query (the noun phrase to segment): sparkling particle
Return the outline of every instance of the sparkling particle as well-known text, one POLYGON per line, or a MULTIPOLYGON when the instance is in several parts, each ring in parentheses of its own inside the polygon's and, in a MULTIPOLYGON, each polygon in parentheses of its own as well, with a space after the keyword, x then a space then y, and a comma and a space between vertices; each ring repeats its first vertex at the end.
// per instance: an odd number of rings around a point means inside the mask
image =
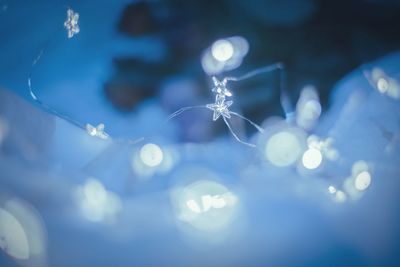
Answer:
POLYGON ((78 24, 79 17, 79 13, 75 12, 71 9, 68 9, 67 12, 67 18, 65 22, 64 21, 64 26, 67 30, 68 36, 68 38, 71 38, 76 34, 80 32, 80 28, 78 24))
POLYGON ((113 222, 117 214, 121 211, 122 207, 122 202, 118 195, 112 192, 106 190, 103 184, 99 181, 93 178, 89 178, 83 185, 77 187, 74 192, 75 199, 81 211, 83 216, 90 221, 97 222, 113 222))
POLYGON ((267 160, 276 166, 281 167, 285 167, 295 163, 301 154, 302 148, 299 138, 293 133, 289 131, 280 131, 271 136, 268 140, 265 149, 265 153, 267 160))
POLYGON ((0 208, 0 249, 12 257, 17 259, 21 259, 25 260, 29 258, 30 249, 27 235, 26 231, 21 223, 13 214, 8 211, 4 209, 0 208))

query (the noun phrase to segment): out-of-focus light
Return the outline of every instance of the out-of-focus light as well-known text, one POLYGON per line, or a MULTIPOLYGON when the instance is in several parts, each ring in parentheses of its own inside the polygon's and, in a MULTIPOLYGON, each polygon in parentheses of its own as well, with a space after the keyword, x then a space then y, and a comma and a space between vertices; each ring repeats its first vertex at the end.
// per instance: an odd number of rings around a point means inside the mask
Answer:
POLYGON ((120 211, 122 206, 120 198, 114 193, 107 191, 101 183, 97 180, 90 178, 92 179, 88 179, 84 185, 77 188, 75 192, 75 196, 78 204, 84 217, 91 221, 96 222, 104 221, 108 222, 112 222, 120 211))
POLYGON ((139 151, 135 151, 132 156, 132 165, 133 171, 139 176, 137 177, 146 179, 156 174, 164 174, 168 173, 179 160, 179 154, 172 148, 165 147, 161 147, 155 144, 145 144, 139 151))
POLYGON ((358 174, 364 171, 366 171, 370 168, 368 168, 368 164, 364 161, 361 160, 356 162, 352 165, 352 175, 353 177, 357 177, 358 174))
POLYGON ((332 185, 328 187, 328 190, 330 194, 335 194, 337 191, 337 189, 333 186, 332 185))
POLYGON ((268 140, 266 145, 265 152, 267 159, 274 165, 281 167, 287 166, 292 164, 296 162, 300 155, 302 150, 302 147, 300 141, 297 136, 293 133, 288 131, 280 131, 271 136, 268 140))
POLYGON ((337 160, 339 157, 339 152, 333 147, 334 139, 330 137, 323 139, 315 135, 310 135, 307 139, 307 143, 309 148, 313 148, 319 150, 323 156, 324 157, 330 160, 337 160))
POLYGON ((354 182, 354 185, 357 190, 362 191, 366 190, 369 186, 371 182, 371 176, 369 172, 367 171, 363 171, 357 175, 354 182))
POLYGON ((309 129, 313 127, 321 114, 321 106, 319 101, 319 97, 317 91, 313 86, 310 85, 303 88, 296 106, 296 124, 305 129, 309 129))
POLYGON ((224 71, 232 70, 240 66, 243 60, 243 57, 247 54, 249 50, 249 46, 248 41, 244 38, 240 36, 234 36, 215 41, 203 54, 201 58, 201 62, 203 69, 207 74, 212 75, 216 75, 224 71))
POLYGON ((189 224, 198 230, 205 231, 216 231, 228 225, 232 220, 238 200, 237 196, 230 191, 225 186, 213 181, 201 180, 184 187, 176 188, 171 194, 171 199, 173 204, 176 209, 177 216, 179 220, 189 224))
MULTIPOLYGON (((11 198, 4 202, 3 206, 0 210, 0 248, 9 255, 17 259, 21 260, 28 264, 32 262, 26 262, 24 261, 27 260, 35 260, 36 263, 41 263, 45 259, 46 241, 44 226, 38 213, 28 203, 16 198, 11 198)), ((38 265, 42 266, 44 265, 40 264, 38 265)))
POLYGON ((227 203, 226 202, 225 197, 227 197, 228 196, 212 195, 203 195, 198 203, 193 199, 188 200, 186 204, 193 211, 197 213, 207 212, 208 211, 212 208, 221 208, 225 207, 227 203))
POLYGON ((163 160, 163 152, 159 146, 157 145, 152 143, 148 143, 143 146, 140 150, 140 157, 143 163, 148 166, 151 167, 155 167, 159 165, 160 165, 163 160))
POLYGON ((211 52, 213 56, 216 60, 221 61, 223 62, 228 60, 231 59, 234 53, 234 48, 232 44, 229 40, 225 39, 220 39, 213 43, 212 47, 211 48, 211 52))
POLYGON ((389 87, 387 93, 388 96, 395 99, 399 99, 400 97, 400 85, 397 80, 393 79, 390 79, 389 83, 389 87))
POLYGON ((382 93, 384 93, 388 90, 389 86, 388 81, 384 78, 379 78, 377 82, 377 86, 378 90, 382 93))
POLYGON ((27 237, 23 227, 19 221, 10 213, 6 210, 0 208, 0 247, 4 252, 13 257, 17 259, 29 259, 29 245, 27 237))
POLYGON ((306 102, 304 106, 304 119, 307 120, 315 120, 320 117, 321 111, 321 106, 319 102, 315 100, 310 100, 306 102))
POLYGON ((317 149, 313 148, 310 148, 304 152, 302 159, 302 162, 305 168, 310 169, 315 169, 319 167, 322 161, 322 156, 321 152, 317 149))
POLYGON ((192 211, 196 213, 200 213, 202 212, 201 209, 196 201, 192 199, 191 199, 186 202, 187 207, 192 211))
POLYGON ((344 203, 347 199, 347 197, 345 193, 343 191, 339 190, 338 190, 335 195, 335 198, 334 198, 336 202, 340 203, 344 203))
POLYGON ((386 74, 383 70, 377 67, 376 67, 372 69, 370 76, 370 81, 373 86, 382 94, 385 94, 392 98, 396 99, 400 99, 400 85, 398 81, 396 79, 392 78, 386 74))

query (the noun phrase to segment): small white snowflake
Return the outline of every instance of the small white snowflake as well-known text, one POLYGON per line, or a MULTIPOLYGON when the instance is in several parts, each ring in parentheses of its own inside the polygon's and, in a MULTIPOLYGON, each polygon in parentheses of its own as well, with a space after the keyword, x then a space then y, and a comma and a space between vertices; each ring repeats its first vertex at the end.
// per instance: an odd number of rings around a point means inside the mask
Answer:
POLYGON ((102 139, 108 139, 109 135, 104 131, 105 127, 105 125, 101 123, 97 126, 94 126, 90 124, 86 124, 86 130, 88 134, 92 136, 96 136, 102 139))
POLYGON ((78 23, 79 17, 79 13, 75 12, 71 9, 68 9, 67 12, 67 18, 65 22, 64 21, 64 26, 67 30, 68 36, 68 38, 71 38, 76 34, 80 32, 80 29, 78 23))

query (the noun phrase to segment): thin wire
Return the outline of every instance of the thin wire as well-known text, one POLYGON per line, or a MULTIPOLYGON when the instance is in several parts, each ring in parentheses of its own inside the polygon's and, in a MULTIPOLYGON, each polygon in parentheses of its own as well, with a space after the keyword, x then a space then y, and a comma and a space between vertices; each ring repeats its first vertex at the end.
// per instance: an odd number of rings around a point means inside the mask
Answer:
POLYGON ((250 78, 254 76, 262 73, 269 72, 280 69, 284 69, 284 67, 282 63, 275 63, 275 64, 260 68, 249 72, 239 77, 228 77, 224 78, 224 80, 229 81, 238 81, 250 78))
POLYGON ((248 122, 253 126, 261 133, 265 132, 263 131, 265 130, 258 125, 249 119, 235 112, 230 112, 232 111, 228 112, 232 115, 236 116, 242 119, 247 121, 248 122))
MULTIPOLYGON (((36 57, 34 59, 29 73, 28 80, 28 85, 29 93, 33 100, 41 107, 52 114, 63 119, 76 126, 86 131, 87 131, 87 125, 79 122, 64 114, 59 112, 39 99, 33 88, 32 83, 33 71, 36 66, 40 61, 50 45, 55 38, 54 37, 45 43, 45 44, 40 50, 36 57)), ((127 142, 132 145, 136 144, 144 140, 144 137, 141 137, 135 140, 122 138, 116 139, 112 139, 115 141, 119 142, 119 141, 123 142, 123 141, 127 142)), ((105 132, 104 133, 107 137, 112 138, 110 135, 105 132)), ((71 8, 68 6, 64 6, 67 10, 71 8)), ((54 35, 60 31, 58 29, 54 35)))
POLYGON ((33 71, 35 67, 41 59, 44 53, 47 49, 51 42, 52 41, 48 41, 40 51, 33 61, 32 64, 28 78, 28 87, 30 95, 35 102, 43 108, 51 113, 56 116, 60 117, 78 127, 83 129, 87 129, 82 124, 66 115, 59 112, 55 109, 41 101, 35 93, 32 85, 32 81, 33 71))
POLYGON ((192 106, 184 107, 176 111, 168 116, 166 120, 165 118, 164 124, 165 123, 169 121, 175 117, 179 116, 179 115, 188 110, 198 108, 208 108, 204 105, 198 105, 196 106, 192 106))
POLYGON ((223 115, 223 119, 228 128, 230 132, 238 142, 239 142, 250 147, 254 148, 257 146, 254 144, 248 143, 244 141, 241 140, 235 133, 232 129, 230 125, 224 116, 223 115))
POLYGON ((289 95, 286 89, 286 83, 285 85, 286 78, 285 67, 283 63, 279 62, 274 64, 254 70, 239 77, 228 77, 224 78, 224 81, 235 81, 233 82, 244 80, 263 73, 267 73, 276 70, 280 71, 280 81, 279 85, 280 89, 280 101, 287 121, 289 122, 293 121, 294 109, 290 99, 289 95))

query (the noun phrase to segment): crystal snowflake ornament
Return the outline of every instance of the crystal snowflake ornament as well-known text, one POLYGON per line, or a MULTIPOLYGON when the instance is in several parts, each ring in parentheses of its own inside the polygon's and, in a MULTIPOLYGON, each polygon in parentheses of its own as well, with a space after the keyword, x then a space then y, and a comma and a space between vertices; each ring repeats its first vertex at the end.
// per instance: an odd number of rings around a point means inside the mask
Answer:
POLYGON ((64 26, 67 30, 68 36, 68 38, 71 38, 76 34, 80 32, 80 29, 78 23, 79 17, 79 13, 75 12, 71 9, 68 9, 67 12, 67 18, 65 22, 64 21, 64 26))
MULTIPOLYGON (((232 117, 236 117, 246 121, 254 127, 258 132, 263 133, 264 129, 246 117, 236 112, 229 110, 230 106, 234 103, 230 100, 226 101, 227 98, 233 96, 232 92, 227 88, 227 82, 235 82, 250 78, 257 75, 270 72, 278 69, 281 73, 280 77, 283 78, 283 70, 284 68, 282 63, 278 63, 260 68, 247 73, 239 77, 226 77, 220 80, 214 76, 211 78, 214 85, 211 90, 215 95, 215 102, 207 105, 189 106, 181 108, 168 116, 166 122, 176 117, 186 111, 197 108, 206 108, 213 111, 213 121, 217 120, 221 117, 232 135, 238 142, 251 147, 255 147, 257 145, 243 141, 235 132, 232 128, 229 122, 232 117)), ((293 113, 287 95, 284 90, 281 82, 280 84, 281 88, 281 102, 286 114, 289 115, 293 113)))
POLYGON ((104 131, 105 127, 106 126, 102 123, 101 122, 98 126, 94 126, 90 124, 86 124, 86 130, 88 134, 92 136, 96 136, 102 139, 108 139, 109 135, 104 131))
POLYGON ((221 95, 225 96, 230 97, 232 96, 232 92, 226 88, 227 81, 228 80, 224 79, 221 81, 219 81, 215 76, 213 77, 212 78, 214 85, 213 89, 212 87, 212 92, 216 93, 217 95, 221 95))
POLYGON ((230 112, 228 108, 233 104, 233 101, 226 101, 225 103, 225 98, 218 95, 217 94, 215 103, 211 104, 207 104, 206 107, 214 111, 213 116, 213 121, 216 121, 221 115, 226 118, 231 118, 230 112))

